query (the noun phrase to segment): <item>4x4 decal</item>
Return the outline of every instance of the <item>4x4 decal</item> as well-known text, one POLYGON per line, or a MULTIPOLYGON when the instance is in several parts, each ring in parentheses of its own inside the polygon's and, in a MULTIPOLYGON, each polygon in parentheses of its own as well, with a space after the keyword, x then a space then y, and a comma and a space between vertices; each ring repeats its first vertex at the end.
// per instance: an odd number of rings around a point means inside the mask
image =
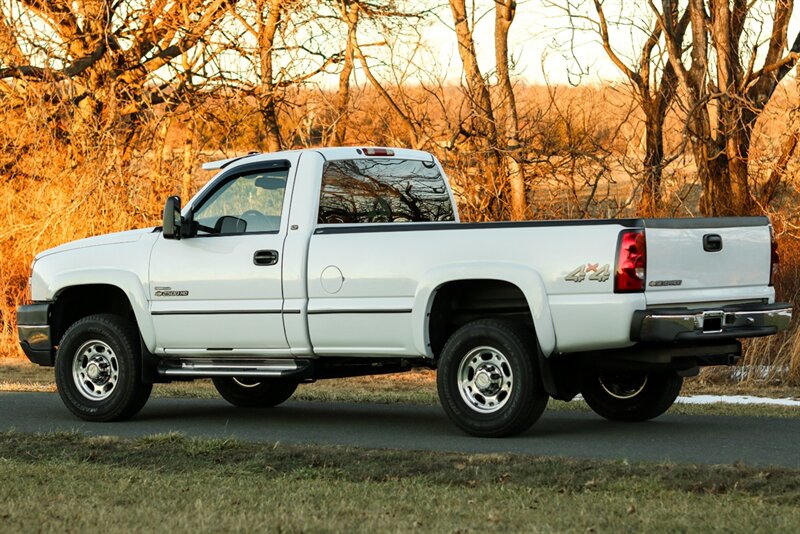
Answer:
POLYGON ((566 281, 570 281, 578 283, 583 282, 588 276, 588 280, 600 282, 606 282, 610 277, 610 268, 609 263, 601 266, 597 263, 587 263, 587 264, 579 266, 573 270, 564 278, 566 281))

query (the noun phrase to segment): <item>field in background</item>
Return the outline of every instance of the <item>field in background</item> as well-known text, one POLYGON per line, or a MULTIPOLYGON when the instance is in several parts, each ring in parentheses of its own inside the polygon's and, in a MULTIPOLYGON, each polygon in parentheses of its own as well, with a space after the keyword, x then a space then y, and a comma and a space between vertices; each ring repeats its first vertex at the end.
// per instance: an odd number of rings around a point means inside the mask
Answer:
MULTIPOLYGON (((62 138, 52 133, 52 117, 31 102, 21 113, 9 113, 0 141, 0 355, 22 357, 16 342, 15 307, 25 300, 30 264, 36 252, 71 240, 98 234, 159 224, 164 198, 178 192, 185 200, 213 175, 198 168, 204 160, 243 154, 262 145, 264 130, 247 97, 228 98, 210 97, 193 107, 153 114, 149 123, 125 146, 116 137, 62 138)), ((578 87, 517 87, 521 128, 530 151, 525 168, 531 219, 616 217, 635 215, 640 192, 643 123, 625 88, 609 85, 578 87)), ((480 174, 484 154, 452 149, 447 142, 449 111, 457 115, 464 96, 458 87, 444 88, 435 98, 420 89, 407 88, 405 96, 416 99, 417 108, 439 129, 433 149, 452 179, 462 213, 467 220, 487 220, 500 216, 485 206, 492 196, 480 174)), ((781 265, 776 284, 779 298, 800 304, 800 199, 795 178, 799 161, 795 154, 777 199, 765 209, 773 218, 781 249, 781 265)), ((746 343, 745 369, 760 369, 757 375, 740 373, 747 382, 800 386, 800 331, 795 325, 789 333, 746 343)), ((309 89, 294 95, 280 118, 290 147, 329 145, 330 94, 309 89)), ((369 89, 360 88, 353 96, 345 145, 396 145, 401 137, 391 130, 394 118, 369 89)), ((786 111, 798 97, 796 86, 789 84, 772 100, 756 131, 751 162, 754 187, 766 179, 786 130, 786 111)), ((699 190, 690 156, 673 157, 664 171, 664 202, 660 208, 662 216, 696 216, 699 190)), ((681 146, 681 118, 669 115, 665 137, 668 154, 679 153, 681 146)), ((706 382, 729 382, 727 369, 704 374, 706 382)))

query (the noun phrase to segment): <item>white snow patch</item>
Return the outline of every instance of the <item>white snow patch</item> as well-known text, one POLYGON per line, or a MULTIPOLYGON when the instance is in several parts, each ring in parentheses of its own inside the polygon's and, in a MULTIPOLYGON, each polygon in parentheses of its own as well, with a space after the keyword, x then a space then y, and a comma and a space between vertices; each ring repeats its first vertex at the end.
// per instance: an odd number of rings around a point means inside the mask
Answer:
POLYGON ((775 398, 761 397, 746 395, 692 395, 690 396, 679 396, 675 402, 682 404, 713 404, 717 403, 730 404, 749 404, 772 405, 800 407, 800 400, 789 398, 775 398))

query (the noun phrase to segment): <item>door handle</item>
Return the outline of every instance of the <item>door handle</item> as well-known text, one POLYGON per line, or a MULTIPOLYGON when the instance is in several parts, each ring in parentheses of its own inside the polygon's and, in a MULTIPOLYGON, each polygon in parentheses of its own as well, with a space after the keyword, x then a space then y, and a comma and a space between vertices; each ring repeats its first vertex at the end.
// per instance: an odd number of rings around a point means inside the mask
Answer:
POLYGON ((279 256, 278 252, 274 250, 259 250, 254 253, 253 258, 253 263, 258 266, 266 266, 273 265, 277 264, 279 256))
POLYGON ((703 246, 705 251, 710 252, 716 252, 722 250, 723 247, 722 238, 719 234, 706 234, 703 238, 703 246))

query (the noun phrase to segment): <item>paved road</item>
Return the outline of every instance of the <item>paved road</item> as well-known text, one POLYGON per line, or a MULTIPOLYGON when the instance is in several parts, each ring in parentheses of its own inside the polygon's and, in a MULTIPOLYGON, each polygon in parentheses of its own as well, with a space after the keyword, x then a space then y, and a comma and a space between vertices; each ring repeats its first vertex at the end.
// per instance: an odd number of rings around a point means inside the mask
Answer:
POLYGON ((292 443, 313 443, 377 448, 392 448, 491 453, 509 453, 586 458, 726 464, 739 461, 750 465, 800 467, 800 419, 706 416, 668 415, 647 423, 629 424, 608 422, 589 412, 547 411, 539 422, 525 435, 502 439, 482 439, 465 436, 452 426, 439 406, 381 405, 345 403, 290 402, 271 410, 247 410, 233 407, 221 400, 175 399, 152 398, 136 418, 125 423, 88 423, 71 416, 56 393, 0 393, 0 431, 45 432, 60 430, 76 430, 89 435, 114 435, 130 437, 177 431, 189 436, 210 437, 230 437, 244 440, 292 443))

